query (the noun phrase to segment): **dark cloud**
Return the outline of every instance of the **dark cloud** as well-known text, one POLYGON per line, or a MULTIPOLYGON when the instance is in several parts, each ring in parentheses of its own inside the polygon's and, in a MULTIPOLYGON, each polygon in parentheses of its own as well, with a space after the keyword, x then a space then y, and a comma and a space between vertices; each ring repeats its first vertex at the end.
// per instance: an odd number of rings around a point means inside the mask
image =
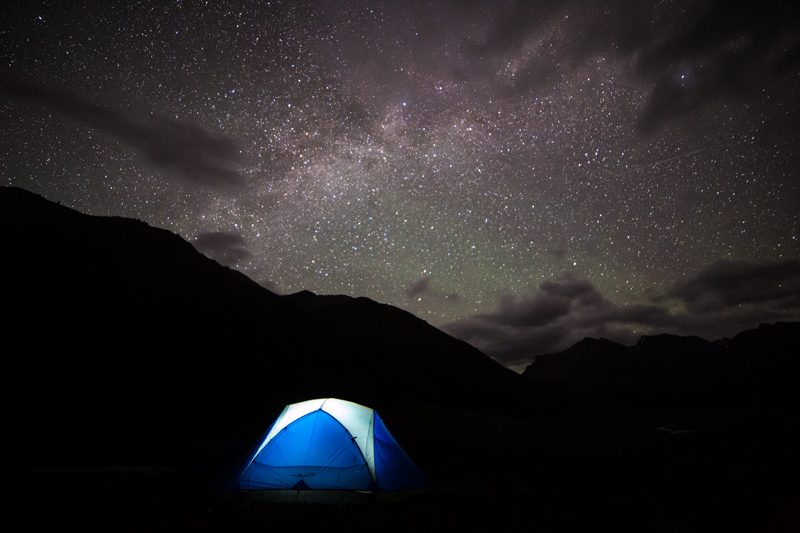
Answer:
POLYGON ((412 299, 426 292, 430 289, 430 276, 423 276, 423 277, 415 281, 408 285, 404 292, 406 296, 410 299, 412 299))
POLYGON ((512 365, 531 360, 535 355, 563 350, 584 337, 605 337, 628 345, 641 334, 669 333, 719 338, 756 325, 760 322, 797 319, 800 315, 800 261, 790 260, 781 262, 752 263, 723 261, 711 265, 647 303, 619 305, 609 300, 589 281, 569 274, 541 283, 536 291, 521 297, 502 295, 494 312, 477 315, 445 325, 445 331, 474 345, 503 363, 512 365), (683 310, 674 307, 674 303, 682 304, 683 310))
POLYGON ((650 129, 672 115, 686 113, 716 98, 729 96, 748 97, 797 69, 800 43, 797 32, 800 27, 800 10, 796 2, 771 2, 765 3, 717 1, 709 2, 678 30, 664 31, 662 40, 648 43, 639 62, 639 71, 655 79, 656 83, 641 117, 643 128, 650 129))
POLYGON ((602 336, 624 341, 631 339, 633 334, 630 328, 620 327, 619 323, 640 323, 657 314, 648 308, 641 319, 638 314, 644 310, 617 306, 605 298, 591 282, 568 273, 555 280, 544 281, 532 294, 520 297, 502 295, 495 311, 478 315, 446 325, 443 329, 453 335, 469 342, 505 364, 515 364, 530 360, 536 355, 563 349, 586 336, 602 336))
POLYGON ((633 65, 633 72, 653 88, 640 114, 640 127, 646 131, 655 129, 669 119, 689 112, 724 97, 749 98, 796 72, 800 63, 800 6, 795 2, 732 2, 724 0, 667 3, 660 5, 634 0, 611 0, 601 3, 589 3, 572 0, 553 0, 541 2, 518 1, 507 4, 481 41, 472 40, 467 47, 480 64, 489 63, 493 68, 484 67, 472 75, 503 72, 502 65, 517 64, 513 78, 496 77, 497 83, 516 94, 524 94, 543 85, 551 86, 572 69, 579 67, 592 57, 601 56, 617 57, 633 65))
POLYGON ((426 275, 409 284, 404 291, 407 298, 411 299, 420 298, 424 295, 450 302, 459 301, 460 297, 457 293, 449 293, 436 290, 431 285, 431 280, 430 276, 426 275))
POLYGON ((119 111, 92 103, 72 94, 13 79, 0 79, 0 91, 16 101, 42 105, 48 109, 108 133, 139 152, 149 161, 158 167, 189 181, 219 188, 225 188, 241 185, 244 178, 235 170, 240 155, 237 146, 229 137, 211 133, 195 125, 177 122, 167 118, 149 117, 145 118, 128 116, 119 111))
POLYGON ((746 305, 756 305, 778 309, 791 309, 800 307, 800 260, 758 263, 723 260, 709 266, 687 280, 676 285, 667 291, 665 296, 682 301, 690 312, 701 313, 726 311, 746 305))
MULTIPOLYGON (((535 355, 555 351, 569 344, 570 333, 569 329, 557 323, 550 324, 545 327, 508 327, 493 321, 487 316, 468 318, 454 322, 443 327, 446 332, 471 344, 506 365, 514 365, 531 361, 535 355)), ((581 338, 576 336, 575 341, 581 338)))
POLYGON ((512 2, 505 10, 501 11, 494 24, 489 30, 482 42, 471 42, 469 48, 475 54, 497 56, 518 51, 531 36, 544 29, 558 10, 562 7, 563 2, 559 0, 550 0, 535 2, 521 0, 512 2))
POLYGON ((528 325, 535 326, 549 323, 567 314, 570 309, 570 300, 541 291, 530 298, 516 299, 510 295, 504 295, 500 300, 497 311, 490 315, 497 323, 512 326, 528 325))
POLYGON ((262 280, 258 282, 261 286, 274 293, 280 293, 280 291, 279 287, 275 282, 268 280, 262 280))
POLYGON ((211 232, 199 234, 193 242, 197 250, 223 264, 229 266, 233 266, 246 259, 252 255, 246 246, 246 242, 241 235, 231 232, 211 232))
POLYGON ((568 274, 556 281, 546 281, 541 284, 538 291, 528 297, 516 298, 511 295, 503 295, 500 299, 497 310, 490 314, 484 316, 500 324, 516 327, 544 326, 570 314, 576 309, 592 309, 598 312, 609 305, 596 288, 589 282, 568 274))

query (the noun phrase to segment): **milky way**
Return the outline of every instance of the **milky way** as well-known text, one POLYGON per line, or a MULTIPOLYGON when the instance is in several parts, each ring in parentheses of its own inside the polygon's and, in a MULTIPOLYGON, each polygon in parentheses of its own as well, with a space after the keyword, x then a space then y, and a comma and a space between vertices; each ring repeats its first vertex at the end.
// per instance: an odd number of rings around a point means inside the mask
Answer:
POLYGON ((716 2, 419 2, 254 2, 233 6, 222 2, 131 3, 110 1, 79 7, 76 3, 24 2, 3 6, 0 28, 2 184, 24 187, 87 213, 134 217, 177 232, 207 254, 279 292, 309 291, 364 296, 402 307, 515 365, 586 335, 603 335, 625 341, 652 330, 718 336, 768 320, 798 318, 800 275, 800 135, 797 131, 800 58, 796 7, 732 8, 716 2))

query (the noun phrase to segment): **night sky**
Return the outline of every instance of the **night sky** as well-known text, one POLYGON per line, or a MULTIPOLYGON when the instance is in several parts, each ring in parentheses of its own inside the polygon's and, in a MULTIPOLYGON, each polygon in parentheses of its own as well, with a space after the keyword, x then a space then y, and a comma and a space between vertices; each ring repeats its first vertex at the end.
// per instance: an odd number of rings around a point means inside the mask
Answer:
POLYGON ((767 322, 800 318, 800 8, 779 3, 599 1, 439 2, 136 2, 2 2, 0 18, 0 184, 20 186, 87 213, 133 217, 180 234, 201 251, 281 294, 300 290, 367 297, 405 309, 486 351, 508 366, 519 367, 536 354, 561 349, 587 335, 633 343, 643 333, 668 332, 716 338, 767 322))

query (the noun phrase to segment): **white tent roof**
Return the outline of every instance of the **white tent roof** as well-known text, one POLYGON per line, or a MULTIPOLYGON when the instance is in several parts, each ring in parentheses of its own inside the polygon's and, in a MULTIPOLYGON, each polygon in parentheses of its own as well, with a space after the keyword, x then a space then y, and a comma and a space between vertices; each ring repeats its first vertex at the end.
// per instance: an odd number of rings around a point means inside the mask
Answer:
POLYGON ((347 431, 351 434, 364 457, 371 474, 375 478, 375 468, 373 434, 374 413, 372 409, 356 403, 334 398, 326 398, 310 400, 288 405, 277 419, 254 455, 255 458, 270 441, 291 423, 310 413, 321 410, 329 414, 343 425, 347 431))

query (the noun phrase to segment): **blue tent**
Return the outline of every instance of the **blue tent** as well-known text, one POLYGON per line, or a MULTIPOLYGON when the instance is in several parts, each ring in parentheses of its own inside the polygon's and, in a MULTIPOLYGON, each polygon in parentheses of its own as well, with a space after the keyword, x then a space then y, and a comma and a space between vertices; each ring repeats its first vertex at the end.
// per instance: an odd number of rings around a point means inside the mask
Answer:
POLYGON ((286 406, 281 415, 277 418, 250 457, 238 478, 237 488, 243 490, 285 490, 289 489, 383 491, 413 490, 424 488, 427 484, 426 478, 392 436, 377 413, 373 409, 351 402, 333 398, 306 401, 286 406))

